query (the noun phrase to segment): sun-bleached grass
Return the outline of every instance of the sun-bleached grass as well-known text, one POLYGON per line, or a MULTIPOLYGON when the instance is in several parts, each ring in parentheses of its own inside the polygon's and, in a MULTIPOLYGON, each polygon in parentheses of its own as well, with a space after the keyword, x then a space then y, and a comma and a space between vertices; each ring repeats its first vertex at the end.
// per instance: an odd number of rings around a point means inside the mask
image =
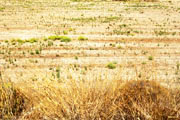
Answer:
POLYGON ((28 100, 22 92, 17 88, 16 87, 12 82, 2 81, 4 80, 0 79, 0 119, 17 119, 19 115, 24 111, 22 110, 25 110, 27 106, 28 100))
MULTIPOLYGON (((76 80, 72 78, 65 80, 58 81, 52 78, 48 78, 41 81, 24 81, 20 83, 16 84, 17 88, 13 88, 11 83, 9 86, 11 86, 10 92, 1 93, 1 101, 3 100, 8 101, 8 109, 12 114, 5 114, 9 117, 14 117, 20 119, 64 119, 81 120, 104 119, 108 120, 112 119, 116 120, 131 119, 143 119, 147 120, 158 119, 170 119, 168 118, 178 119, 180 116, 180 92, 178 89, 174 90, 173 88, 166 88, 156 81, 140 80, 123 81, 118 79, 108 80, 97 79, 92 81, 88 80, 76 80), (27 103, 32 107, 25 107, 26 101, 24 101, 25 97, 22 100, 22 95, 27 97, 26 99, 31 100, 27 103), (20 99, 21 97, 20 102, 15 107, 11 105, 15 102, 12 102, 20 99), (16 91, 16 89, 23 94, 17 94, 15 97, 11 92, 16 91), (16 109, 17 113, 12 113, 13 109, 16 109), (21 111, 18 109, 21 108, 21 111)), ((6 110, 7 104, 3 104, 4 105, 0 107, 6 110)), ((5 88, 0 90, 6 90, 5 88)), ((4 116, 2 113, 1 117, 4 116)))

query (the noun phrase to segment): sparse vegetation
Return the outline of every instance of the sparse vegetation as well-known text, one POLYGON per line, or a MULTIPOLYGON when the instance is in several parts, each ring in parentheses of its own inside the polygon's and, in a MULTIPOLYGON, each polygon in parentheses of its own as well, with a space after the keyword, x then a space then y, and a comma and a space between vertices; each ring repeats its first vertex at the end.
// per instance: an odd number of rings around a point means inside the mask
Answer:
POLYGON ((48 46, 52 46, 53 44, 53 42, 52 41, 48 41, 48 46))
POLYGON ((61 40, 62 38, 62 36, 49 36, 48 39, 53 40, 61 40))
POLYGON ((149 56, 148 59, 149 60, 153 60, 154 59, 153 56, 149 56))
POLYGON ((136 1, 122 0, 59 0, 55 1, 45 0, 38 0, 34 1, 30 0, 0 0, 0 60, 0 119, 5 120, 135 120, 179 120, 180 116, 180 67, 179 60, 180 56, 179 27, 179 2, 174 1, 152 2, 155 0, 136 1))
POLYGON ((78 40, 83 41, 88 40, 88 38, 83 36, 79 36, 78 39, 78 40))
POLYGON ((120 45, 117 46, 118 49, 122 49, 122 46, 120 45))
POLYGON ((113 63, 111 62, 107 64, 107 68, 111 69, 115 69, 116 67, 116 63, 113 63))
POLYGON ((34 38, 32 38, 30 39, 24 41, 31 43, 34 43, 38 41, 38 39, 34 38))
POLYGON ((166 31, 161 30, 159 31, 154 31, 157 36, 167 35, 170 34, 170 33, 166 31))
POLYGON ((180 70, 180 63, 178 61, 176 66, 177 68, 177 70, 180 70))
POLYGON ((62 42, 70 42, 71 40, 71 38, 67 36, 49 36, 48 39, 53 40, 60 40, 62 42))
POLYGON ((34 51, 37 53, 35 54, 40 54, 40 51, 38 50, 34 51))
POLYGON ((5 8, 6 7, 1 7, 0 5, 0 12, 2 12, 5 8))
POLYGON ((70 42, 71 40, 71 38, 66 36, 62 36, 61 41, 62 42, 70 42))
POLYGON ((65 35, 69 34, 68 33, 68 31, 64 30, 63 33, 65 35))
POLYGON ((75 59, 78 60, 78 58, 79 57, 75 56, 75 59))

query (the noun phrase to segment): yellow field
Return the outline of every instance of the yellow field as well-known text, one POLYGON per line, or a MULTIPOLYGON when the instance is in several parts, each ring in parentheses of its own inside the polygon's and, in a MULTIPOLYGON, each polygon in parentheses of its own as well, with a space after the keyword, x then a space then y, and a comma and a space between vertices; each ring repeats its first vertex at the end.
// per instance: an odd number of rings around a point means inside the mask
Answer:
POLYGON ((131 120, 180 120, 180 2, 175 0, 169 1, 147 2, 113 1, 109 0, 105 1, 65 0, 25 0, 13 0, 9 1, 5 0, 0 0, 0 86, 0 119, 14 119, 21 120, 25 119, 34 120, 131 120))

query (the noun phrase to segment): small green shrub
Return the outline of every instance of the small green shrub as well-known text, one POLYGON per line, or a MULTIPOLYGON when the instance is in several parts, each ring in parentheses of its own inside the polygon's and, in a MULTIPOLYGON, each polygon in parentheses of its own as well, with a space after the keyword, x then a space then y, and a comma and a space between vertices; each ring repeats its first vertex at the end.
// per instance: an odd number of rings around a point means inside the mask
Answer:
POLYGON ((71 40, 71 38, 66 36, 49 36, 48 39, 53 40, 60 40, 62 42, 70 42, 71 40))
POLYGON ((31 51, 30 54, 33 55, 34 55, 33 51, 31 51))
POLYGON ((149 56, 148 59, 149 60, 153 60, 154 59, 153 56, 149 56))
POLYGON ((3 12, 5 8, 6 7, 0 7, 0 12, 3 12))
POLYGON ((47 38, 42 39, 45 41, 46 41, 49 39, 47 38))
POLYGON ((25 41, 20 39, 17 39, 16 41, 21 44, 25 43, 25 41))
POLYGON ((120 45, 117 46, 118 49, 122 49, 122 46, 120 45))
POLYGON ((56 76, 59 80, 60 78, 60 68, 58 68, 60 67, 56 68, 56 76))
POLYGON ((63 33, 65 35, 69 34, 67 33, 69 32, 64 30, 63 33))
POLYGON ((38 39, 36 38, 32 38, 24 41, 27 41, 25 42, 34 43, 38 41, 38 39))
POLYGON ((40 54, 40 51, 38 50, 34 51, 37 53, 35 54, 40 54))
POLYGON ((111 69, 115 69, 116 67, 116 63, 108 63, 107 66, 107 68, 111 69))
POLYGON ((61 36, 61 42, 70 42, 71 40, 71 38, 66 36, 61 36))
POLYGON ((62 37, 60 36, 49 36, 48 39, 53 40, 61 40, 62 37))
POLYGON ((177 68, 178 71, 180 68, 180 63, 178 61, 176 66, 177 68))
POLYGON ((48 41, 48 46, 52 46, 53 44, 53 42, 52 41, 48 41))
POLYGON ((78 60, 78 56, 75 56, 75 59, 78 60))
POLYGON ((78 40, 83 41, 88 40, 88 38, 83 36, 79 36, 78 39, 78 40))

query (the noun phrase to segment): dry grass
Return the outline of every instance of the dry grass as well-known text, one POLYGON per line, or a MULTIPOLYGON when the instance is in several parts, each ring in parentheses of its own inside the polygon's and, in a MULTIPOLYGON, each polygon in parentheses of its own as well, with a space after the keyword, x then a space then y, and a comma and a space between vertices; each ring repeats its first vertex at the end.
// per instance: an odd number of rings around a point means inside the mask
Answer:
MULTIPOLYGON (((169 119, 178 120, 180 117, 180 102, 179 77, 177 64, 180 52, 178 39, 145 39, 151 37, 171 35, 179 38, 178 21, 177 3, 164 2, 160 3, 145 3, 137 2, 142 0, 113 0, 116 1, 131 1, 129 2, 112 2, 112 0, 107 0, 108 2, 87 2, 82 2, 88 0, 75 0, 65 1, 59 0, 52 2, 48 0, 44 1, 40 0, 35 3, 31 0, 27 1, 10 1, 1 0, 2 5, 6 7, 1 12, 1 19, 0 26, 3 26, 0 39, 2 39, 0 47, 1 61, 0 67, 3 72, 4 69, 3 78, 0 78, 0 119, 35 120, 51 120, 56 119, 61 120, 95 120, 99 119, 106 120, 164 120, 169 119), (62 33, 74 36, 84 35, 88 35, 88 40, 79 42, 79 38, 70 40, 70 38, 57 36, 52 36, 47 39, 29 39, 32 37, 52 35, 56 34, 61 35, 62 33), (164 86, 162 84, 168 84, 173 81, 176 88, 164 86), (11 38, 15 38, 21 36, 16 42, 5 40, 11 38), (109 66, 107 72, 105 67, 107 63, 114 63, 109 66), (134 36, 138 38, 124 39, 124 37, 134 36), (120 67, 125 70, 120 72, 116 69, 120 67), (115 73, 123 77, 114 78, 115 73), (147 61, 151 54, 154 59, 147 61), (95 79, 99 74, 102 78, 95 79), (75 66, 68 72, 69 67, 75 66), (146 37, 143 41, 139 37, 146 37), (158 75, 151 77, 151 73, 158 75), (22 39, 28 39, 25 43, 22 39), (71 1, 81 1, 74 3, 71 1), (23 13, 19 14, 20 9, 23 13), (51 70, 54 76, 51 76, 51 70), (13 82, 8 81, 10 78, 13 82), (14 2, 19 6, 15 6, 14 2), (43 78, 47 73, 47 77, 43 78), (117 64, 112 61, 117 61, 117 64), (155 79, 154 81, 149 79, 155 79)), ((152 2, 157 0, 144 0, 152 2)))
POLYGON ((20 116, 23 111, 27 106, 27 104, 25 104, 29 101, 27 99, 21 91, 17 88, 10 82, 3 82, 1 79, 0 84, 0 119, 14 119, 19 117, 17 116, 20 116))
POLYGON ((112 119, 116 120, 131 119, 142 119, 146 120, 163 119, 163 120, 172 118, 177 120, 180 116, 180 91, 178 90, 174 91, 173 89, 166 88, 162 86, 158 83, 154 81, 148 81, 142 80, 125 82, 120 80, 107 80, 81 81, 74 80, 72 79, 60 82, 55 82, 57 81, 47 79, 42 82, 42 81, 34 83, 29 81, 18 84, 19 88, 21 88, 21 92, 16 92, 17 90, 10 84, 11 87, 8 89, 1 87, 1 103, 4 102, 1 105, 1 114, 1 118, 9 118, 13 117, 21 119, 63 119, 82 120, 101 119, 105 120, 112 119), (31 101, 29 106, 33 106, 29 109, 25 109, 25 98, 23 94, 25 94, 31 101))

